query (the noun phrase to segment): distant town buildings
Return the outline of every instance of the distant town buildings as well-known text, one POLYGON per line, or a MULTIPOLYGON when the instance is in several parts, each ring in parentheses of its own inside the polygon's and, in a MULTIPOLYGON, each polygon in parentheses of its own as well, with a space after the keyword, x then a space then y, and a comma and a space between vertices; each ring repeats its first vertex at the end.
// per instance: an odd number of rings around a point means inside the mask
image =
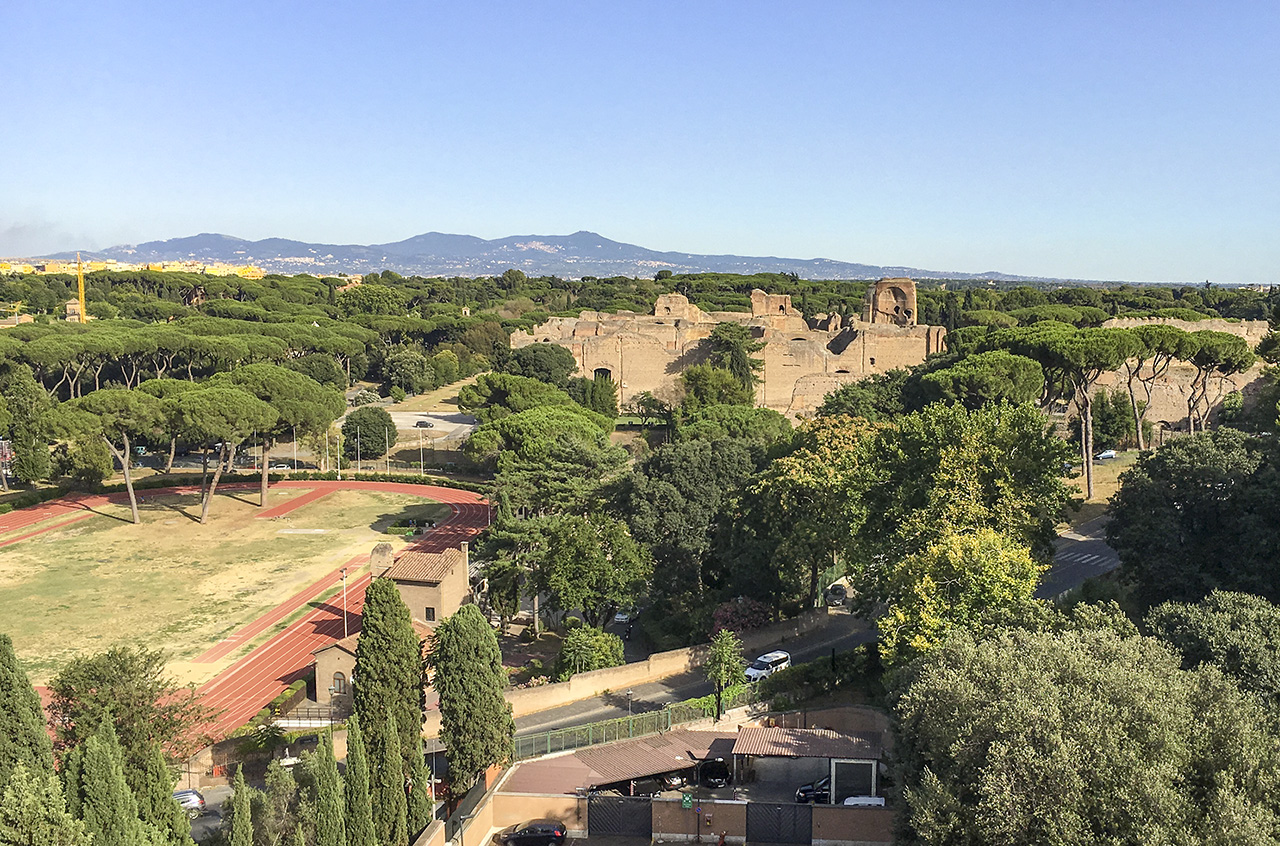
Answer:
MULTIPOLYGON (((208 263, 193 260, 138 263, 120 262, 116 260, 89 260, 80 263, 84 273, 91 273, 97 271, 129 272, 144 271, 182 272, 221 276, 236 276, 247 279, 262 279, 266 274, 261 267, 250 265, 234 265, 220 262, 208 263)), ((77 270, 76 261, 0 259, 0 273, 29 274, 74 274, 77 270)))

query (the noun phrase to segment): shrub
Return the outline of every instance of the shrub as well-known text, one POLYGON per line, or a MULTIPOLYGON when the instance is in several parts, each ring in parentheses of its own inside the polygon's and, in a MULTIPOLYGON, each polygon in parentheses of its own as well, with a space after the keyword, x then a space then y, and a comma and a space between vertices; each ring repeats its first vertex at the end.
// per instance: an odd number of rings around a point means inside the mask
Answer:
POLYGON ((835 654, 834 664, 829 656, 793 666, 770 675, 757 684, 761 699, 772 700, 775 708, 781 709, 801 700, 827 693, 839 688, 866 683, 879 677, 881 670, 878 654, 874 644, 863 644, 853 649, 835 654))
POLYGON ((361 406, 376 402, 381 399, 378 394, 365 389, 358 392, 349 400, 349 404, 353 406, 361 406))
POLYGON ((394 402, 398 403, 403 401, 406 399, 407 395, 406 391, 400 386, 392 386, 389 391, 389 396, 394 402))
POLYGON ((573 674, 609 667, 618 666, 624 663, 624 649, 622 641, 618 636, 589 627, 579 627, 574 629, 566 636, 556 663, 556 681, 567 681, 573 674))
POLYGON ((744 597, 739 597, 716 607, 712 614, 713 627, 711 634, 714 635, 725 629, 731 630, 740 634, 762 628, 770 622, 770 608, 763 603, 744 597))

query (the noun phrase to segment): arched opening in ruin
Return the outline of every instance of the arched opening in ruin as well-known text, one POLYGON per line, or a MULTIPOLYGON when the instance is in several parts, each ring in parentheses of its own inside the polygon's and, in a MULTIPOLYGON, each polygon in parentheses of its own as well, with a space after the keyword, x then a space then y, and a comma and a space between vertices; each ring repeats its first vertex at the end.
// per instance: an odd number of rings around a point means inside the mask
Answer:
POLYGON ((612 374, 610 368, 596 368, 593 372, 594 378, 612 381, 612 374))

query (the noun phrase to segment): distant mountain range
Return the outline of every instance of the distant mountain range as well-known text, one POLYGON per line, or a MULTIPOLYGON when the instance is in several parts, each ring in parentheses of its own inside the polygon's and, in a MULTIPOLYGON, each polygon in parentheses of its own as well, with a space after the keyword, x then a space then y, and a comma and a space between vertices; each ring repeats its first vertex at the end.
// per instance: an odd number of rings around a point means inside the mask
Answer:
MULTIPOLYGON (((1000 281, 1050 281, 1042 277, 1017 276, 998 272, 942 271, 852 263, 820 258, 806 259, 696 254, 658 251, 614 241, 592 232, 581 231, 565 236, 517 236, 488 240, 473 236, 430 232, 393 243, 366 245, 340 245, 309 243, 277 238, 251 241, 220 234, 206 234, 80 252, 85 258, 112 259, 124 262, 200 261, 258 265, 268 272, 324 274, 351 273, 391 270, 404 275, 441 276, 490 276, 514 267, 531 276, 554 275, 566 278, 624 276, 652 277, 656 272, 793 273, 808 279, 874 279, 889 276, 905 276, 913 278, 976 278, 1000 281)), ((47 256, 52 259, 75 259, 74 251, 47 256)))

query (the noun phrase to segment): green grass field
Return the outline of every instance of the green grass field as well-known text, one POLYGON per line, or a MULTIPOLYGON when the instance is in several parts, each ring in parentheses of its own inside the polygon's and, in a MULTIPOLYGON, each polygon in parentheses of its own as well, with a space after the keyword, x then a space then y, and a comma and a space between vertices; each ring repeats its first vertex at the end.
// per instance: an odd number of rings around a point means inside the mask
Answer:
MULTIPOLYGON (((141 525, 128 523, 128 506, 103 506, 100 515, 4 548, 0 561, 0 628, 11 635, 23 666, 37 682, 47 679, 72 657, 96 652, 118 644, 144 645, 165 650, 173 664, 186 666, 178 677, 198 681, 223 665, 188 665, 188 660, 358 554, 367 553, 377 541, 404 542, 380 531, 399 518, 440 519, 449 515, 449 506, 410 496, 364 491, 337 491, 280 519, 258 520, 255 493, 221 493, 213 504, 208 526, 198 524, 198 497, 143 493, 141 525)), ((273 489, 269 502, 273 506, 305 492, 300 488, 273 489)))

